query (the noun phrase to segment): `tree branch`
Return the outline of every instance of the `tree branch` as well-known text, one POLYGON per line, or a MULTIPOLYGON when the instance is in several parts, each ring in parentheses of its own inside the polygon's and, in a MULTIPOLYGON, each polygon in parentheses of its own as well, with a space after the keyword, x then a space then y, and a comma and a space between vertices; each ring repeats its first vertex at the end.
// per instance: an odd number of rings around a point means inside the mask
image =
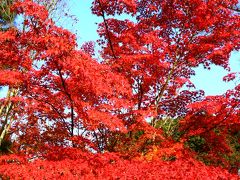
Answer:
POLYGON ((110 48, 112 52, 112 54, 114 58, 114 59, 118 59, 117 58, 114 51, 113 45, 110 34, 109 29, 106 18, 105 19, 105 14, 104 10, 102 6, 101 0, 97 0, 98 4, 99 2, 100 11, 101 9, 102 18, 103 18, 106 31, 108 40, 110 45, 110 48))
POLYGON ((74 110, 73 101, 70 94, 67 92, 67 90, 66 86, 65 81, 62 74, 61 70, 57 65, 58 72, 61 80, 62 86, 64 90, 65 94, 66 94, 70 102, 70 112, 71 110, 70 114, 71 118, 70 116, 71 122, 71 136, 75 135, 74 134, 74 110))

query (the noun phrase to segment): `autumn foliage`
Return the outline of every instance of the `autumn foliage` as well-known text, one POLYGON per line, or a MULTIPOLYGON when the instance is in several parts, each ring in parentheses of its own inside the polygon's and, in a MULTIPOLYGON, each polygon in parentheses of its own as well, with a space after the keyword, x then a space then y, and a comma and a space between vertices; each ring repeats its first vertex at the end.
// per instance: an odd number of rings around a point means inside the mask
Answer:
MULTIPOLYGON (((190 78, 195 75, 195 68, 201 65, 210 70, 211 65, 220 66, 229 71, 229 59, 231 52, 239 50, 240 40, 240 18, 236 0, 149 0, 95 0, 92 4, 92 14, 103 18, 103 22, 99 24, 98 32, 100 36, 98 43, 101 48, 100 59, 96 59, 93 42, 87 42, 78 48, 76 36, 66 29, 56 26, 46 7, 30 0, 11 1, 10 12, 23 17, 22 27, 8 27, 0 31, 0 86, 8 86, 8 95, 0 100, 0 177, 4 179, 158 179, 238 179, 237 172, 240 167, 240 84, 222 95, 214 96, 205 96, 204 91, 195 90, 190 78), (129 18, 122 20, 121 16, 129 18)), ((230 82, 238 77, 238 73, 231 72, 223 79, 230 82)))

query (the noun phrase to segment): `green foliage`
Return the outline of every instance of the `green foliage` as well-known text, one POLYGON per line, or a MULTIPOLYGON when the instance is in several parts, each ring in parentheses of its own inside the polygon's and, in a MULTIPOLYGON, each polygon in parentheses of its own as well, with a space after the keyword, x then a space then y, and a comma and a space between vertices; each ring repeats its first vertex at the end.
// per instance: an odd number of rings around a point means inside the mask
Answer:
POLYGON ((179 123, 180 119, 178 118, 167 118, 159 120, 158 120, 155 127, 157 128, 161 128, 163 130, 165 137, 172 137, 175 141, 179 141, 179 140, 181 136, 184 132, 180 132, 179 129, 179 123))
POLYGON ((240 140, 239 142, 240 136, 240 131, 239 131, 234 134, 228 136, 230 148, 231 148, 232 152, 230 155, 225 154, 224 157, 229 163, 231 167, 229 168, 234 169, 238 169, 240 165, 240 140))
POLYGON ((202 137, 198 135, 199 136, 190 136, 186 144, 187 144, 188 147, 193 150, 197 152, 204 152, 204 149, 206 148, 204 148, 206 144, 206 140, 202 137))
MULTIPOLYGON (((140 131, 137 131, 133 133, 134 135, 134 139, 137 140, 144 134, 144 131, 142 130, 138 130, 140 131)), ((129 134, 133 132, 128 132, 127 135, 128 136, 130 137, 131 135, 129 134)))
MULTIPOLYGON (((227 152, 221 151, 216 151, 215 147, 209 143, 208 139, 202 137, 202 136, 198 135, 194 136, 190 136, 186 144, 189 148, 196 152, 197 154, 196 158, 201 161, 205 163, 206 165, 210 165, 221 166, 228 169, 231 172, 237 172, 235 171, 239 168, 240 162, 240 145, 239 141, 240 137, 240 132, 238 131, 234 133, 228 132, 227 139, 227 144, 230 148, 230 151, 225 151, 227 152)), ((223 132, 219 128, 218 130, 217 128, 213 130, 214 132, 217 136, 221 136, 223 132)))
POLYGON ((240 141, 239 143, 240 135, 240 131, 239 131, 235 133, 231 136, 229 136, 230 144, 232 148, 236 151, 240 153, 240 141))
POLYGON ((6 154, 11 153, 11 150, 10 150, 12 146, 12 142, 8 139, 4 139, 2 142, 1 146, 0 147, 0 154, 6 154))
POLYGON ((162 159, 164 161, 175 161, 177 159, 176 156, 172 156, 174 155, 170 156, 163 156, 162 159))
POLYGON ((12 23, 16 15, 15 13, 11 11, 11 5, 13 4, 14 0, 2 0, 0 4, 0 19, 4 21, 6 24, 11 23, 12 23))

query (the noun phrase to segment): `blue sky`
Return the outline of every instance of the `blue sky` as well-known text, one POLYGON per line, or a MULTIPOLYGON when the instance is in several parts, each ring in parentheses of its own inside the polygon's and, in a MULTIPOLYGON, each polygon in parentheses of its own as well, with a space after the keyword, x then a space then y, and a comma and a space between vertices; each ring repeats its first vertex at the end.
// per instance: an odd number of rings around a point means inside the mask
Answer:
MULTIPOLYGON (((69 13, 76 16, 79 21, 73 24, 65 19, 58 23, 66 28, 71 30, 72 32, 77 34, 78 39, 78 43, 80 46, 83 42, 92 40, 94 41, 98 39, 97 31, 97 24, 103 20, 91 14, 91 10, 90 9, 91 5, 91 1, 84 0, 82 1, 77 0, 73 0, 66 2, 68 3, 68 7, 71 11, 69 13)), ((204 90, 206 95, 216 95, 224 93, 225 91, 234 87, 234 82, 227 83, 222 81, 223 76, 227 75, 229 73, 220 67, 212 66, 212 68, 210 71, 205 69, 202 67, 198 67, 196 70, 196 76, 191 78, 192 82, 196 85, 196 89, 200 89, 204 90)), ((230 65, 233 72, 240 72, 240 52, 232 52, 230 59, 230 65)), ((6 93, 6 88, 3 88, 0 92, 0 97, 4 97, 6 93)))

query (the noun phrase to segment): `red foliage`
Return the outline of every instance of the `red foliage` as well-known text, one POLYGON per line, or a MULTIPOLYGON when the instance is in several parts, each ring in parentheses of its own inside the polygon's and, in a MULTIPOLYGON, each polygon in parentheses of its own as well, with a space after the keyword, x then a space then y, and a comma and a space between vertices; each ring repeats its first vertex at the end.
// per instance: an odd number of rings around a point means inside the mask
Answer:
POLYGON ((133 178, 142 179, 233 179, 237 179, 237 175, 232 175, 223 169, 210 166, 206 166, 202 163, 190 158, 181 158, 175 161, 165 161, 157 160, 149 162, 136 160, 131 160, 131 161, 120 158, 114 154, 109 153, 103 154, 95 154, 83 153, 75 149, 62 149, 52 153, 58 157, 48 156, 49 160, 41 160, 32 158, 28 160, 17 156, 3 156, 0 158, 1 166, 0 173, 4 179, 8 177, 15 179, 16 178, 28 179, 29 177, 33 178, 50 179, 56 178, 61 179, 124 179, 135 179, 133 178))
MULTIPOLYGON (((227 136, 239 131, 240 103, 240 85, 220 96, 204 97, 204 91, 191 91, 194 86, 190 81, 190 77, 195 74, 194 68, 202 64, 206 68, 210 68, 210 63, 228 69, 230 51, 239 50, 239 28, 240 23, 239 14, 233 12, 237 5, 237 0, 216 0, 212 1, 194 0, 150 0, 130 0, 94 0, 92 8, 93 13, 103 17, 104 22, 99 25, 98 33, 103 38, 98 41, 102 49, 102 63, 94 58, 94 42, 85 43, 79 51, 75 36, 67 30, 56 26, 52 20, 48 18, 48 13, 45 8, 29 0, 17 1, 13 4, 12 11, 24 16, 23 29, 11 28, 0 32, 0 41, 1 45, 0 56, 0 85, 16 91, 14 95, 1 99, 0 122, 2 126, 1 135, 6 124, 10 122, 11 127, 7 135, 15 139, 12 149, 17 155, 0 156, 0 175, 4 178, 36 178, 51 179, 55 178, 64 179, 116 179, 237 179, 237 177, 218 167, 206 166, 194 158, 195 154, 183 145, 193 136, 201 136, 207 141, 207 145, 202 147, 201 151, 208 151, 209 160, 221 161, 227 169, 228 163, 219 153, 231 153, 232 149, 229 145, 227 136), (181 119, 178 129, 182 134, 176 143, 173 138, 164 136, 164 128, 157 127, 157 122, 163 121, 167 117, 181 119), (131 15, 130 19, 122 20, 107 16, 124 14, 131 15), (217 134, 214 130, 220 130, 221 134, 217 134), (183 90, 184 86, 190 89, 183 90)), ((229 81, 235 79, 235 74, 230 74, 223 79, 229 81)), ((168 125, 167 130, 171 128, 172 122, 168 125)))

